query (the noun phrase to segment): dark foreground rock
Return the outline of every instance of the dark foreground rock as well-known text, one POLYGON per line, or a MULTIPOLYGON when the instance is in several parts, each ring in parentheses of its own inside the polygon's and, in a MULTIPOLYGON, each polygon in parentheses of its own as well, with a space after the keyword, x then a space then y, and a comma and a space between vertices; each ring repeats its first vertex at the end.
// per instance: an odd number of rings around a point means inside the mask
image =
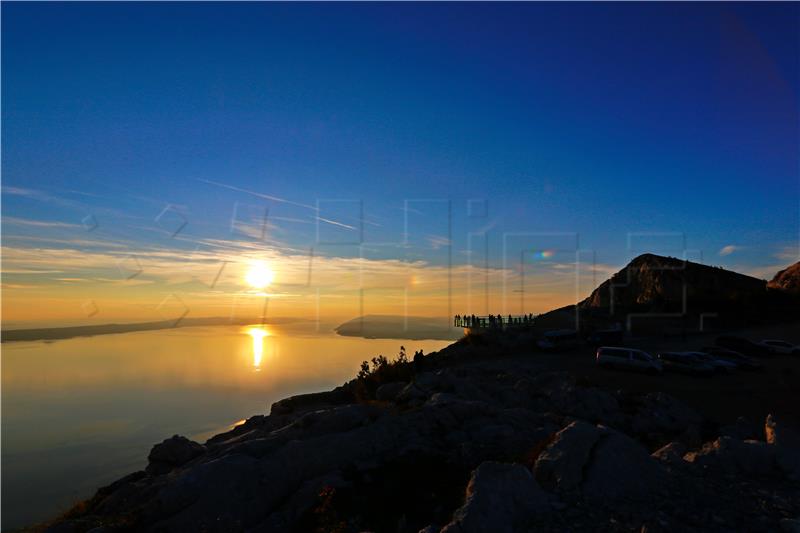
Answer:
MULTIPOLYGON (((476 533, 488 531, 499 533, 510 533, 523 530, 533 515, 550 511, 550 495, 541 488, 529 469, 519 464, 506 464, 494 462, 483 462, 473 473, 466 490, 466 500, 463 506, 454 512, 452 521, 442 529, 442 533, 476 533)), ((432 531, 437 529, 431 526, 432 531)))
POLYGON ((154 446, 148 456, 148 461, 147 472, 154 474, 163 474, 172 470, 177 467, 182 466, 199 456, 204 454, 205 447, 182 436, 175 435, 154 446))
POLYGON ((147 469, 120 479, 52 525, 51 531, 176 531, 275 532, 308 531, 466 532, 563 531, 792 531, 800 514, 797 432, 770 416, 760 433, 745 424, 705 438, 711 426, 698 413, 663 393, 635 396, 582 386, 565 373, 501 372, 480 364, 429 371, 395 372, 386 382, 367 386, 357 380, 330 393, 301 396, 275 403, 269 416, 260 415, 202 445, 176 436, 153 447, 147 469))

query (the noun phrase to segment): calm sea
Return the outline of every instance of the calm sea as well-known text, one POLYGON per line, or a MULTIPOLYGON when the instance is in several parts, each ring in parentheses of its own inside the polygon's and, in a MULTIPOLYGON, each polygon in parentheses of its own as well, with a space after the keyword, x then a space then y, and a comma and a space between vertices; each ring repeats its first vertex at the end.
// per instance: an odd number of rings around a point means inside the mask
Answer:
POLYGON ((97 487, 146 466, 146 457, 152 445, 176 433, 202 442, 253 415, 267 413, 272 402, 291 395, 329 389, 353 378, 361 361, 380 354, 393 358, 403 344, 410 354, 421 348, 426 354, 446 346, 450 342, 371 339, 338 336, 333 333, 306 333, 277 326, 219 326, 130 333, 46 342, 6 343, 2 345, 2 525, 3 531, 46 520, 92 494, 97 487))

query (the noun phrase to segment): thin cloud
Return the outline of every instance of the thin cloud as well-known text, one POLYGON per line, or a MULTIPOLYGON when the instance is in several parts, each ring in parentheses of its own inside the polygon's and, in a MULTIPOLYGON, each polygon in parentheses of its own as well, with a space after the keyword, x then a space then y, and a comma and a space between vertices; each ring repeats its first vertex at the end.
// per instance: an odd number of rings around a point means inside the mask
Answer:
POLYGON ((61 198, 39 190, 10 186, 2 186, 2 192, 3 194, 19 196, 47 203, 52 203, 66 207, 76 209, 80 209, 83 207, 81 203, 68 199, 61 198))
POLYGON ((738 266, 733 268, 734 271, 743 273, 747 275, 761 279, 768 280, 772 279, 777 273, 779 271, 787 267, 785 265, 768 265, 764 266, 759 266, 755 267, 747 266, 738 266))
POLYGON ((357 230, 357 228, 353 226, 349 225, 333 220, 318 216, 317 220, 333 225, 351 230, 357 230))
POLYGON ((47 228, 80 228, 81 226, 77 224, 55 221, 41 221, 7 216, 2 218, 3 224, 11 224, 21 226, 47 228))
POLYGON ((719 250, 718 254, 721 256, 728 256, 736 252, 741 250, 742 248, 741 246, 733 245, 727 245, 725 246, 719 250))
POLYGON ((794 245, 792 246, 786 246, 782 248, 779 252, 775 254, 776 258, 787 262, 800 260, 800 245, 794 245))
POLYGON ((429 245, 432 249, 437 250, 449 246, 451 243, 450 239, 443 236, 435 235, 428 235, 427 240, 429 245))
POLYGON ((5 194, 41 199, 47 196, 40 192, 36 190, 18 187, 8 186, 3 186, 1 191, 5 194))
POLYGON ((470 233, 477 235, 486 233, 492 229, 497 226, 498 220, 499 219, 494 219, 483 226, 472 232, 470 233))
POLYGON ((276 202, 288 204, 313 210, 314 211, 319 211, 316 207, 306 204, 296 202, 282 198, 257 192, 242 188, 214 181, 200 178, 199 181, 227 189, 252 195, 261 198, 276 202))
POLYGON ((308 219, 301 219, 292 217, 276 216, 270 216, 269 219, 274 220, 293 223, 312 224, 312 220, 308 219))

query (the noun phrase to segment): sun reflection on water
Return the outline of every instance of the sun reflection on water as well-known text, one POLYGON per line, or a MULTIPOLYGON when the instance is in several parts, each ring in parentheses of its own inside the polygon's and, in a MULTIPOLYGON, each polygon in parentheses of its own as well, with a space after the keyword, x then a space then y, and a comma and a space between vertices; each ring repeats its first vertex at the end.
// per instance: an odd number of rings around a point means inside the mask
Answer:
POLYGON ((258 326, 256 327, 250 327, 246 332, 251 336, 253 343, 253 366, 256 371, 260 371, 264 352, 264 338, 270 335, 269 331, 264 327, 258 326))

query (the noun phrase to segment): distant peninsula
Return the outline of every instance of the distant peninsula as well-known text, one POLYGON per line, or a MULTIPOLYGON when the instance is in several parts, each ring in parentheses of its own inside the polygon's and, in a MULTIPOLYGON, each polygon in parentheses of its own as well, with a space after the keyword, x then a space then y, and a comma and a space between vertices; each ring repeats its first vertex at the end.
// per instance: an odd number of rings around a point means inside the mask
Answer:
POLYGON ((443 317, 407 317, 392 315, 365 315, 346 322, 335 328, 336 333, 343 336, 360 337, 374 339, 380 338, 391 339, 426 340, 457 340, 463 336, 463 330, 452 327, 451 320, 443 317))

